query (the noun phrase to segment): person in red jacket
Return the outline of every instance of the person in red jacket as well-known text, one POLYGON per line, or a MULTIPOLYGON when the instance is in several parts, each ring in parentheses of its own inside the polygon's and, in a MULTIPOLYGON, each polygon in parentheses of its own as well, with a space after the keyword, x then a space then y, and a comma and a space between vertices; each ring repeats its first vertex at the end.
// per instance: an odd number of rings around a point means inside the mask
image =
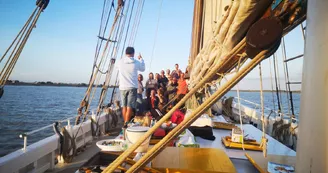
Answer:
POLYGON ((176 124, 180 124, 184 119, 185 114, 179 109, 176 109, 178 110, 174 111, 171 117, 171 122, 176 124))

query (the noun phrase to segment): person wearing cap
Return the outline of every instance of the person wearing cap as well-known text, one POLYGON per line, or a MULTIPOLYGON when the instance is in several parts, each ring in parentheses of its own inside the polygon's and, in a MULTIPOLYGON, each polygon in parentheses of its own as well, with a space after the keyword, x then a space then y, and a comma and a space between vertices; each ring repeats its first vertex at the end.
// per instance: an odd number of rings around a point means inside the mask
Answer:
POLYGON ((134 110, 136 109, 137 92, 138 86, 138 71, 140 72, 144 72, 145 70, 145 64, 143 59, 141 55, 139 53, 138 59, 134 59, 135 53, 135 51, 133 47, 127 47, 125 51, 125 56, 121 58, 117 64, 117 67, 119 71, 119 88, 121 93, 122 107, 122 112, 124 121, 124 125, 123 128, 127 128, 127 123, 129 122, 134 110))

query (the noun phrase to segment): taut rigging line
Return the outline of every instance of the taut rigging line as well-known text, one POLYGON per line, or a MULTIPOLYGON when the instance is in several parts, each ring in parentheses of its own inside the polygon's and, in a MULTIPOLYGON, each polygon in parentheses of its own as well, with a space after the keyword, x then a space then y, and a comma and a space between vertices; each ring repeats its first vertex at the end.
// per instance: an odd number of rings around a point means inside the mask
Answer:
POLYGON ((276 61, 275 60, 276 58, 274 53, 273 58, 274 71, 275 79, 276 89, 276 93, 278 105, 278 113, 281 113, 281 108, 280 101, 279 92, 277 78, 276 65, 276 61))
POLYGON ((10 76, 22 52, 32 31, 35 27, 40 15, 48 5, 49 4, 49 0, 37 0, 36 4, 37 6, 30 16, 29 18, 17 35, 13 41, 7 49, 4 54, 0 60, 0 64, 5 58, 6 57, 8 58, 3 68, 0 73, 0 98, 1 98, 4 92, 3 88, 10 76), (7 55, 10 51, 11 49, 11 54, 7 57, 7 55), (15 47, 12 49, 13 45, 15 47))
MULTIPOLYGON (((75 124, 78 124, 80 121, 80 117, 81 117, 83 112, 83 108, 85 108, 84 113, 85 114, 82 122, 84 121, 90 105, 89 100, 90 102, 90 95, 95 81, 96 81, 99 70, 100 67, 104 67, 103 66, 103 63, 106 56, 105 56, 110 43, 113 43, 109 40, 111 39, 106 40, 106 44, 104 50, 103 50, 101 58, 97 66, 99 67, 99 68, 98 68, 92 72, 92 75, 90 80, 89 85, 85 94, 85 95, 80 104, 80 108, 78 110, 78 116, 77 116, 75 124)), ((123 9, 123 6, 118 6, 117 9, 116 14, 114 18, 113 24, 109 33, 109 38, 110 38, 111 38, 117 25, 116 25, 122 9, 123 9)), ((97 57, 96 57, 95 60, 99 58, 97 57)), ((91 99, 92 101, 92 98, 91 99)))

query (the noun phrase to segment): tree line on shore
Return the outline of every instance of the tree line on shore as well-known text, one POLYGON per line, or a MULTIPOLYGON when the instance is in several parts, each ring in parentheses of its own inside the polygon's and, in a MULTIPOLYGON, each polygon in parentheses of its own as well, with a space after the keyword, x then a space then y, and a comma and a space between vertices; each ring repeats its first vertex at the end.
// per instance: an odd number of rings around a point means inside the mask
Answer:
MULTIPOLYGON (((25 82, 17 80, 8 80, 6 83, 6 85, 21 85, 38 86, 67 86, 82 87, 86 87, 89 85, 85 83, 64 83, 60 82, 58 83, 50 81, 43 81, 29 82, 25 82)), ((98 86, 98 87, 102 87, 102 84, 101 84, 99 85, 98 86)), ((111 87, 115 87, 113 86, 108 86, 111 87)), ((96 86, 95 84, 94 86, 96 86)))

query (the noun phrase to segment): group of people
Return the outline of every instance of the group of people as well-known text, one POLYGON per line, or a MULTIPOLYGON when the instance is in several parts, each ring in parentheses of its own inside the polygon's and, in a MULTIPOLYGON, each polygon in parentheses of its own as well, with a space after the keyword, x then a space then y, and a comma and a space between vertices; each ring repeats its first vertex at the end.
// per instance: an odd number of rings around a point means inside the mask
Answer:
POLYGON ((133 47, 127 47, 125 53, 127 55, 118 61, 117 65, 119 72, 119 87, 121 95, 122 105, 122 113, 124 121, 124 125, 123 128, 126 128, 128 123, 133 115, 141 116, 150 111, 152 116, 157 119, 158 119, 177 103, 177 102, 183 98, 188 91, 188 87, 186 79, 187 70, 185 73, 180 70, 178 64, 175 64, 175 69, 171 72, 169 68, 165 71, 163 70, 159 73, 155 73, 155 76, 151 71, 144 87, 143 80, 143 75, 137 72, 145 72, 145 64, 141 55, 134 59, 135 51, 133 47))
POLYGON ((156 118, 158 118, 160 113, 165 114, 169 108, 170 108, 184 96, 188 91, 187 82, 185 77, 185 73, 184 73, 179 69, 179 65, 175 63, 175 68, 171 73, 170 69, 166 69, 166 74, 164 70, 159 73, 154 74, 151 72, 145 84, 145 88, 143 85, 143 77, 140 73, 138 76, 138 90, 137 111, 137 115, 142 115, 144 112, 144 108, 147 111, 151 111, 152 115, 156 118), (145 100, 146 106, 143 102, 143 94, 144 90, 146 98, 145 100))

